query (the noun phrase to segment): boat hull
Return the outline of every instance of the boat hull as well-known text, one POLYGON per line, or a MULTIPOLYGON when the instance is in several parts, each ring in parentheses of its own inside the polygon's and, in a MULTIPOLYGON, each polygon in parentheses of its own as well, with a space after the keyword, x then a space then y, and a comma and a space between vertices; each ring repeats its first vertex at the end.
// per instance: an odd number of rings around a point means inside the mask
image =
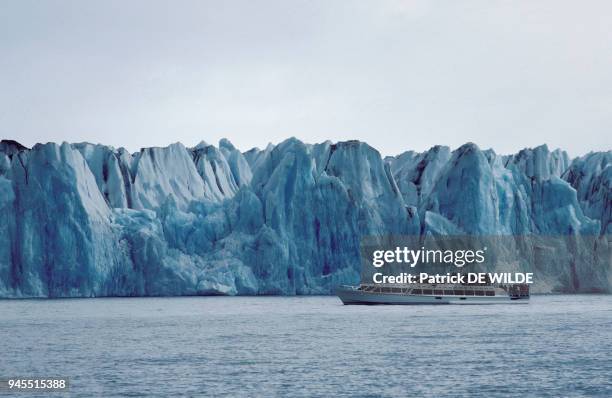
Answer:
POLYGON ((509 304, 525 304, 529 302, 529 298, 512 298, 509 296, 450 296, 418 295, 383 293, 365 292, 352 288, 341 287, 337 289, 337 294, 341 301, 346 305, 427 305, 446 305, 450 304, 459 305, 509 304))

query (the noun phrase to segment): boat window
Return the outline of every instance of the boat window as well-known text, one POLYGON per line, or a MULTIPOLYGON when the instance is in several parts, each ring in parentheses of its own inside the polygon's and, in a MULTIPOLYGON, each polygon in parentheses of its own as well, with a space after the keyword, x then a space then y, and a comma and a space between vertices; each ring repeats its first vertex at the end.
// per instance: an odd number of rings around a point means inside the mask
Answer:
POLYGON ((454 295, 453 291, 451 290, 444 290, 444 295, 454 295))
POLYGON ((412 289, 411 293, 414 294, 422 294, 422 290, 420 289, 412 289))
POLYGON ((475 290, 475 295, 478 296, 482 296, 486 295, 484 293, 484 291, 478 290, 476 292, 475 290))
POLYGON ((454 294, 457 295, 465 295, 465 291, 463 290, 454 290, 454 294))
POLYGON ((486 296, 495 296, 495 292, 493 291, 486 291, 486 296))
POLYGON ((432 294, 432 290, 428 289, 423 289, 423 294, 426 295, 430 295, 432 294))
POLYGON ((442 290, 434 290, 434 294, 437 295, 441 295, 443 294, 442 290))
POLYGON ((470 296, 474 296, 474 291, 472 290, 466 290, 465 293, 465 295, 470 296))

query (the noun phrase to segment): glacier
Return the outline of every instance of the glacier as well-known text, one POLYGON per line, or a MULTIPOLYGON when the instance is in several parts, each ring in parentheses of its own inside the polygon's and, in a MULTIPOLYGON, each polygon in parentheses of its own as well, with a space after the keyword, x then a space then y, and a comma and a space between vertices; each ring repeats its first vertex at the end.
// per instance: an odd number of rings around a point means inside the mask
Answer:
POLYGON ((525 149, 513 155, 500 155, 469 142, 455 150, 437 145, 422 153, 409 151, 384 159, 374 147, 360 141, 308 144, 292 137, 276 145, 242 152, 224 138, 217 146, 202 142, 191 148, 177 142, 166 147, 144 148, 135 153, 95 143, 39 143, 30 149, 10 139, 0 142, 0 282, 0 297, 68 297, 206 295, 283 295, 330 294, 337 285, 360 281, 360 241, 365 236, 404 235, 414 236, 459 235, 518 236, 562 236, 570 239, 560 247, 546 251, 563 253, 541 263, 536 279, 535 292, 612 292, 612 262, 609 256, 612 230, 612 151, 594 152, 572 160, 563 150, 550 151, 546 145, 525 149), (609 255, 602 260, 584 261, 591 251, 603 250, 609 255))

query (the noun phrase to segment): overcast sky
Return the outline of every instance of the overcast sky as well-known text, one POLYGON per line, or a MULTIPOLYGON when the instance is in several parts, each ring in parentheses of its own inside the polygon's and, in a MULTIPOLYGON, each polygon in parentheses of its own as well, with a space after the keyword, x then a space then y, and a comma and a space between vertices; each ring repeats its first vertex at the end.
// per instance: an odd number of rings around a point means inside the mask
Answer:
POLYGON ((606 1, 295 1, 22 1, 0 0, 0 137, 15 139, 29 146, 37 142, 58 141, 102 143, 135 151, 144 146, 163 146, 179 140, 189 147, 203 140, 213 144, 225 136, 243 150, 295 136, 309 143, 355 139, 366 141, 387 156, 411 149, 422 151, 438 143, 455 147, 469 141, 504 154, 543 143, 568 150, 572 156, 612 148, 612 2, 606 1))

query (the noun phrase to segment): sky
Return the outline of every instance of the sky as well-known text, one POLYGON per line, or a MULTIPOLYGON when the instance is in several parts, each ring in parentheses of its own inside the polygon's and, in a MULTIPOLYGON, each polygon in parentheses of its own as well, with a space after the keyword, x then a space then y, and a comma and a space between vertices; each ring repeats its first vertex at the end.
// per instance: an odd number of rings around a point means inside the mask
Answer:
POLYGON ((109 1, 2 0, 0 4, 0 138, 16 140, 29 147, 38 142, 94 142, 135 151, 142 147, 163 146, 179 141, 190 147, 203 140, 215 144, 225 136, 243 151, 295 137, 309 143, 358 139, 368 143, 387 156, 410 150, 423 151, 438 143, 455 148, 469 141, 503 154, 542 144, 567 150, 571 156, 612 149, 612 1, 430 1, 426 0, 324 1, 186 1, 109 1))

